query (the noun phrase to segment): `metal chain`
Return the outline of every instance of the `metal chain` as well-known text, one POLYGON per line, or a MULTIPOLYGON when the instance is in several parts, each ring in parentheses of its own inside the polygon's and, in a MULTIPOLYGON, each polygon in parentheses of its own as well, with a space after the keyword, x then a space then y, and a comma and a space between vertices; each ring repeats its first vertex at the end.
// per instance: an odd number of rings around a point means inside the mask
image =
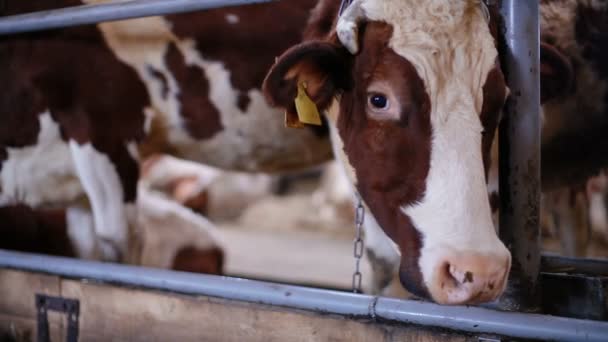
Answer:
POLYGON ((358 293, 362 293, 361 289, 362 275, 360 271, 360 265, 361 259, 363 255, 364 244, 362 236, 362 227, 364 222, 365 210, 364 206, 363 206, 361 197, 357 194, 357 204, 355 208, 355 229, 354 250, 355 266, 355 270, 352 277, 352 286, 353 292, 358 293))

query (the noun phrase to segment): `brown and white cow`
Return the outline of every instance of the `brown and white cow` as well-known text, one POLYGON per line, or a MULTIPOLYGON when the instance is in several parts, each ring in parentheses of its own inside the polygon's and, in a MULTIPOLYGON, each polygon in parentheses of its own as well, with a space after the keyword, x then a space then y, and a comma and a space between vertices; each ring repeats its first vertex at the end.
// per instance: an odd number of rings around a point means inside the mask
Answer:
POLYGON ((489 25, 486 8, 480 1, 355 0, 338 20, 338 1, 321 1, 309 22, 307 41, 292 47, 280 57, 267 76, 264 89, 271 103, 286 109, 291 121, 298 120, 294 103, 298 86, 305 84, 307 94, 328 119, 335 154, 346 168, 349 177, 369 210, 365 222, 367 237, 374 231, 384 231, 392 241, 383 243, 400 255, 399 279, 409 291, 442 303, 474 303, 492 300, 502 293, 510 267, 511 255, 497 237, 492 221, 485 180, 482 142, 487 132, 493 132, 507 92, 499 65, 496 44, 489 25))
MULTIPOLYGON (((544 114, 543 139, 543 206, 558 222, 562 231, 562 246, 570 254, 576 254, 587 239, 584 233, 587 227, 587 204, 584 198, 584 190, 587 177, 594 174, 606 161, 608 154, 605 132, 608 128, 608 73, 605 61, 608 54, 608 19, 607 2, 582 0, 549 0, 541 2, 541 94, 544 114)), ((375 267, 371 287, 372 291, 380 291, 388 285, 399 265, 399 251, 391 250, 389 241, 379 229, 368 229, 366 239, 368 254, 375 267)), ((495 139, 492 149, 487 188, 496 224, 498 212, 498 151, 495 139)), ((600 226, 603 212, 595 207, 591 217, 592 225, 600 226)), ((489 134, 484 134, 484 142, 492 143, 489 134)))
MULTIPOLYGON (((127 250, 128 222, 134 222, 139 160, 153 153, 165 152, 224 168, 251 171, 274 171, 299 168, 325 161, 331 157, 331 147, 323 130, 304 130, 296 132, 285 129, 281 113, 266 103, 260 89, 265 74, 276 56, 291 44, 298 41, 314 1, 303 0, 296 3, 285 1, 169 16, 115 22, 36 33, 0 37, 0 123, 0 206, 10 206, 22 203, 37 208, 73 206, 85 202, 90 205, 96 235, 101 238, 94 248, 108 260, 123 259, 127 250), (282 20, 271 26, 266 23, 275 18, 279 12, 282 20)), ((0 11, 1 16, 82 4, 77 0, 47 1, 7 1, 0 11)))

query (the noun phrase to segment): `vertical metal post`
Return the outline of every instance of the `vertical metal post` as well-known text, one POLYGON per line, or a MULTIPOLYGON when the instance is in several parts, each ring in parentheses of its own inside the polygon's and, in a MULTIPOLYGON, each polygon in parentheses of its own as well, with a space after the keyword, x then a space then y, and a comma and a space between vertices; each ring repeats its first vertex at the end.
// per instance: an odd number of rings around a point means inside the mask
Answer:
POLYGON ((511 93, 499 131, 500 161, 500 237, 512 253, 512 267, 506 292, 500 300, 499 306, 505 310, 536 311, 539 307, 538 278, 540 266, 540 238, 539 219, 540 197, 540 124, 539 27, 539 0, 503 0, 500 5, 505 27, 505 55, 503 60, 508 84, 511 93))

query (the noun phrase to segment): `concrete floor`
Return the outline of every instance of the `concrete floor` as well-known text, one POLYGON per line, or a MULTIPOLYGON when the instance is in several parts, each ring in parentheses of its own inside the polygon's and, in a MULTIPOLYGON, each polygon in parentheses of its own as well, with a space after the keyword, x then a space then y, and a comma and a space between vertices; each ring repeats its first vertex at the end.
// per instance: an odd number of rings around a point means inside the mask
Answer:
MULTIPOLYGON (((222 226, 221 235, 226 251, 226 274, 231 275, 289 283, 306 284, 332 288, 351 289, 351 279, 354 268, 353 245, 351 240, 341 239, 318 233, 293 231, 285 232, 250 231, 222 226)), ((370 274, 370 266, 365 256, 361 264, 361 271, 364 278, 370 274)))

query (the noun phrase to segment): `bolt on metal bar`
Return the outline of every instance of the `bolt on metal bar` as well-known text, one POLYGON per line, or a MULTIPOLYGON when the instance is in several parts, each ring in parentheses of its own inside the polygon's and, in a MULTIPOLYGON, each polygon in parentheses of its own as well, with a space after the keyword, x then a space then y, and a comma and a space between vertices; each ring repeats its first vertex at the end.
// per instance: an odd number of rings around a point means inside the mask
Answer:
POLYGON ((151 16, 155 16, 204 10, 233 6, 269 2, 274 0, 131 0, 127 1, 117 1, 101 4, 76 6, 53 10, 43 11, 4 17, 0 17, 0 36, 5 35, 60 28, 104 22, 151 16))
POLYGON ((540 265, 540 238, 539 219, 540 197, 540 124, 539 27, 539 0, 502 0, 501 10, 505 26, 505 53, 503 62, 511 95, 506 105, 505 116, 501 123, 499 132, 500 166, 500 237, 512 253, 512 266, 506 291, 500 300, 500 307, 505 310, 522 311, 537 311, 539 306, 538 280, 540 265))

